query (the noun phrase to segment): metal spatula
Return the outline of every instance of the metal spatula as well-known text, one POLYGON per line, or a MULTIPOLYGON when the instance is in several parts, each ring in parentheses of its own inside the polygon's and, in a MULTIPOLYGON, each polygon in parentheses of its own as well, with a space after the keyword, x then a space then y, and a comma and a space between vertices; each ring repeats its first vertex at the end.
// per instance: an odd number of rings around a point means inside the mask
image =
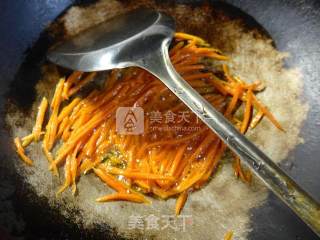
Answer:
POLYGON ((255 172, 269 188, 293 210, 302 220, 310 226, 316 234, 320 236, 320 206, 270 159, 232 125, 183 79, 174 69, 169 59, 168 48, 175 31, 175 24, 172 18, 156 11, 144 9, 140 9, 112 19, 86 31, 55 47, 48 54, 48 59, 57 64, 70 69, 89 72, 136 66, 143 68, 157 77, 211 129, 255 172))

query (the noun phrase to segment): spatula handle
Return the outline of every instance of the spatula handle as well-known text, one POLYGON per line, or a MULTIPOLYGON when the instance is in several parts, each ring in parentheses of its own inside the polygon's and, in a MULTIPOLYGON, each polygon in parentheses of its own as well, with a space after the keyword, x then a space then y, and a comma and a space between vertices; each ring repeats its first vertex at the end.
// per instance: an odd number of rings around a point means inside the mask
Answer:
POLYGON ((168 50, 169 40, 164 43, 157 53, 150 54, 149 59, 144 59, 140 66, 144 68, 156 76, 183 102, 216 134, 223 140, 228 147, 242 159, 245 163, 268 187, 274 193, 285 203, 320 237, 320 206, 314 199, 299 186, 267 156, 242 134, 219 112, 197 92, 176 72, 170 61, 168 50))

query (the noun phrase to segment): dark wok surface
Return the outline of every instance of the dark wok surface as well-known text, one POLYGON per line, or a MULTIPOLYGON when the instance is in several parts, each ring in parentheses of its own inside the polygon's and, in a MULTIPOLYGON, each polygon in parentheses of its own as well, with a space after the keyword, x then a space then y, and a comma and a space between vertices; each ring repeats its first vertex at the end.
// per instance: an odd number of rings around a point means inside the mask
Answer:
MULTIPOLYGON (((29 199, 36 199, 32 192, 16 174, 10 162, 13 153, 8 131, 4 123, 5 107, 8 90, 12 91, 11 81, 18 81, 23 78, 25 82, 24 89, 18 89, 21 98, 27 95, 26 91, 32 91, 32 80, 39 78, 41 63, 44 59, 44 55, 51 42, 45 33, 41 33, 47 25, 72 4, 88 4, 93 1, 51 0, 34 0, 22 1, 0 0, 0 7, 1 11, 0 19, 0 130, 0 239, 86 239, 90 238, 119 239, 116 233, 107 226, 97 226, 97 232, 84 231, 76 225, 63 218, 53 209, 49 209, 45 199, 37 198, 37 202, 29 199)), ((230 3, 250 15, 267 30, 274 40, 277 48, 282 51, 290 52, 292 57, 286 61, 286 65, 290 67, 299 66, 304 74, 304 98, 310 105, 310 112, 302 130, 305 143, 295 149, 281 166, 290 175, 318 200, 320 200, 320 166, 319 162, 320 150, 320 121, 319 106, 320 100, 318 96, 320 92, 320 0, 271 0, 267 1, 245 0, 230 0, 225 2, 230 3)), ((262 208, 252 210, 252 232, 248 239, 318 239, 297 217, 271 194, 268 201, 262 208)), ((186 3, 198 4, 203 1, 178 1, 186 3)), ((27 104, 33 100, 24 98, 27 104)), ((235 9, 235 14, 240 13, 235 9)))

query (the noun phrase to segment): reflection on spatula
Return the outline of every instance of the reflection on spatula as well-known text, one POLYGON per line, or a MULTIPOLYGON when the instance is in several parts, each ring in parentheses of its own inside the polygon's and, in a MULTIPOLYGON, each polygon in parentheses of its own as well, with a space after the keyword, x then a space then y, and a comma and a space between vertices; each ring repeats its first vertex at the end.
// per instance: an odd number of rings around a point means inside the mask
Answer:
POLYGON ((174 69, 169 59, 168 48, 175 31, 175 24, 172 18, 156 11, 144 9, 139 9, 124 15, 114 18, 84 32, 73 38, 54 47, 48 54, 48 59, 57 64, 70 69, 90 72, 135 66, 143 68, 157 77, 211 129, 250 167, 277 196, 281 199, 320 236, 320 206, 270 159, 244 136, 235 129, 231 124, 185 81, 181 77, 174 69))

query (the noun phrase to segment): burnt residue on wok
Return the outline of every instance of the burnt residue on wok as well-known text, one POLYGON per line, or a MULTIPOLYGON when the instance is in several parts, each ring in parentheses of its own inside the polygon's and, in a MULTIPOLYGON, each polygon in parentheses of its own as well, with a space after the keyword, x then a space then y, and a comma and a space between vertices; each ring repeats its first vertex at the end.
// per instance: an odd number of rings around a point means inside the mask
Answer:
MULTIPOLYGON (((95 226, 94 230, 83 227, 81 222, 73 222, 71 219, 79 213, 77 208, 69 208, 68 218, 60 212, 59 206, 55 206, 49 205, 46 196, 40 197, 35 193, 34 186, 29 185, 24 178, 14 171, 14 164, 8 163, 8 167, 14 177, 16 188, 9 190, 15 192, 10 195, 18 216, 25 220, 22 224, 22 227, 17 227, 16 234, 21 235, 22 234, 30 238, 36 238, 45 237, 49 239, 74 238, 121 239, 120 235, 115 227, 110 227, 107 223, 95 226), (23 232, 25 228, 27 232, 23 232)), ((39 80, 43 78, 43 75, 49 76, 51 71, 60 74, 67 73, 65 69, 57 68, 47 64, 45 60, 45 54, 49 46, 58 41, 75 33, 65 28, 65 20, 61 16, 57 21, 50 26, 41 36, 29 52, 15 79, 12 83, 8 95, 7 114, 18 114, 21 118, 15 125, 22 126, 25 124, 25 119, 29 117, 32 110, 32 106, 37 96, 36 87, 39 80), (42 68, 44 64, 48 67, 42 68)), ((121 1, 122 7, 127 10, 143 5, 165 9, 171 14, 177 16, 177 25, 178 29, 202 36, 210 41, 215 43, 216 47, 222 49, 227 52, 232 52, 236 48, 233 41, 227 42, 219 39, 221 29, 214 28, 212 24, 200 30, 198 25, 186 15, 180 16, 179 12, 175 12, 177 5, 169 1, 156 1, 155 3, 150 1, 121 1)), ((252 18, 237 9, 223 3, 206 4, 196 4, 192 3, 190 7, 190 11, 200 7, 202 11, 209 13, 220 22, 237 21, 248 33, 252 34, 257 39, 263 39, 267 41, 271 39, 267 32, 252 18)), ((8 125, 8 129, 13 127, 8 125)), ((82 6, 83 9, 88 6, 82 6)), ((194 203, 191 205, 198 205, 194 203)))

